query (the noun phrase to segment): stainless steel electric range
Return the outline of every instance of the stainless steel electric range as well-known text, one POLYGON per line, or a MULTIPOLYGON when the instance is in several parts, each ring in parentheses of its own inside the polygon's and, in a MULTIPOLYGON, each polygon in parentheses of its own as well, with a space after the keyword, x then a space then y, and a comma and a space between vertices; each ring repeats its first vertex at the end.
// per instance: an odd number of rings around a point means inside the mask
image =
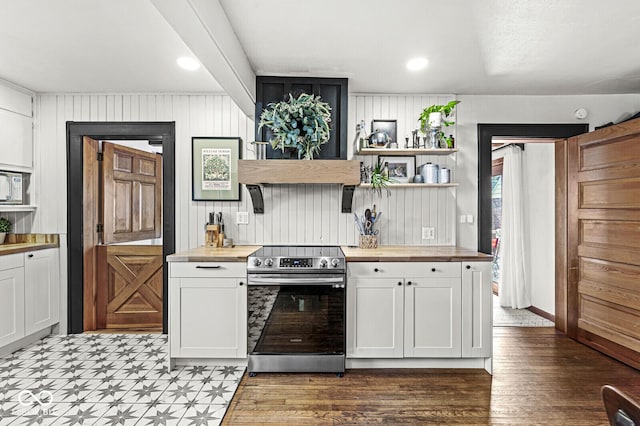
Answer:
POLYGON ((265 246, 248 258, 248 370, 251 377, 260 372, 329 372, 343 375, 345 367, 345 302, 346 270, 344 254, 339 247, 316 246, 265 246))

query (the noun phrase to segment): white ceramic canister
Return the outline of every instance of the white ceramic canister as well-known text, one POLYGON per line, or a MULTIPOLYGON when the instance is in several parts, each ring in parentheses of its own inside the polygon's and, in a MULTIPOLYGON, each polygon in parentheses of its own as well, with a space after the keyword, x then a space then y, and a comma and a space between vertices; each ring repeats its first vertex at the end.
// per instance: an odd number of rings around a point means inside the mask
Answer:
POLYGON ((439 183, 439 165, 435 164, 429 162, 421 166, 421 174, 424 179, 424 183, 439 183))
POLYGON ((440 172, 439 179, 439 183, 450 183, 451 181, 451 170, 447 168, 441 168, 439 174, 440 172))

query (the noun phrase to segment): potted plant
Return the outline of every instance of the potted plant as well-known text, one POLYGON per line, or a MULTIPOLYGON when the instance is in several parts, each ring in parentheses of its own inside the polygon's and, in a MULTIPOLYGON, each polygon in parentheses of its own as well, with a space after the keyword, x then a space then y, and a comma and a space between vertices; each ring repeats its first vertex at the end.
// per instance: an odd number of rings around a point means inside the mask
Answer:
POLYGON ((11 226, 12 226, 11 222, 7 219, 3 217, 0 217, 0 244, 4 243, 6 236, 7 233, 11 232, 11 226))
POLYGON ((419 118, 422 130, 426 132, 427 129, 435 127, 446 127, 455 124, 455 122, 447 120, 453 112, 456 106, 461 101, 455 100, 443 105, 432 105, 424 109, 420 115, 419 118))
POLYGON ((273 137, 270 141, 272 148, 281 150, 290 149, 297 150, 298 158, 311 159, 319 152, 322 145, 328 142, 330 137, 331 107, 318 96, 303 93, 296 98, 289 94, 289 100, 268 104, 261 114, 258 131, 265 127, 271 130, 273 137))
POLYGON ((390 191, 387 185, 393 181, 388 177, 388 172, 386 172, 384 167, 380 161, 378 161, 372 170, 371 175, 371 188, 372 192, 380 197, 382 194, 382 189, 386 190, 387 196, 390 196, 390 191))

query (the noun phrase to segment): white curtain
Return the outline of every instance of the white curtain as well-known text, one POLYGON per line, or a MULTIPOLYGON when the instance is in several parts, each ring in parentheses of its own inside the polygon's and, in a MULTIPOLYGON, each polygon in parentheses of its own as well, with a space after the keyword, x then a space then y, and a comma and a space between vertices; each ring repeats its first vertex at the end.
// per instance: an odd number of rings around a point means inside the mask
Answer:
POLYGON ((505 148, 503 163, 502 186, 502 232, 500 264, 501 284, 500 282, 499 297, 501 306, 519 309, 531 306, 531 292, 526 279, 528 253, 524 252, 526 248, 524 221, 522 163, 522 153, 519 147, 513 145, 505 148))

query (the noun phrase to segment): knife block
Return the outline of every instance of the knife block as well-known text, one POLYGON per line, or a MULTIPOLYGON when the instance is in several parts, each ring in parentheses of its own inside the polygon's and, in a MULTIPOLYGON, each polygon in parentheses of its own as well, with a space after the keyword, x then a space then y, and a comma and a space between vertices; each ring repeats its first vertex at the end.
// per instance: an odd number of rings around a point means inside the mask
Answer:
POLYGON ((205 242, 205 246, 210 247, 222 247, 223 244, 224 234, 220 232, 220 225, 212 225, 206 224, 205 242))

